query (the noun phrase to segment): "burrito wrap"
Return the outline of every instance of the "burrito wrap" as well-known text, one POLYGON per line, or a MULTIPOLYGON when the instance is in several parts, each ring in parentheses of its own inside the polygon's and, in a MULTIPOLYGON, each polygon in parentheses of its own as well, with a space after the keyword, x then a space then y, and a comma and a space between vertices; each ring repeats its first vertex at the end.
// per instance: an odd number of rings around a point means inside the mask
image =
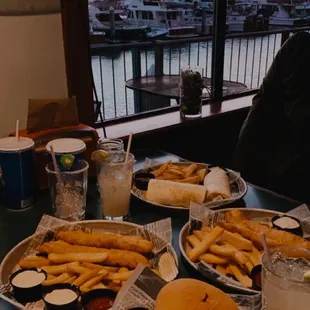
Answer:
POLYGON ((204 186, 206 187, 207 191, 207 201, 211 201, 218 200, 227 199, 231 198, 231 192, 230 187, 229 178, 224 170, 218 167, 213 167, 215 168, 211 168, 209 173, 205 176, 204 181, 204 186))
POLYGON ((151 179, 148 185, 148 189, 146 195, 147 200, 161 204, 168 205, 189 207, 191 201, 201 204, 205 201, 207 190, 204 186, 200 185, 184 183, 179 183, 166 180, 151 179))

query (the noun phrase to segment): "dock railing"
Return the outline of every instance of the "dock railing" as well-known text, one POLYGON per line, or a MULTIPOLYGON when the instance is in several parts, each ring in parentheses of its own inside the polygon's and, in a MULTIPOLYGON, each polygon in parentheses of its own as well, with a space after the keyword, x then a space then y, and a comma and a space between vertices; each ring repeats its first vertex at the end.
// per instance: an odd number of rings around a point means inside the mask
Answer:
MULTIPOLYGON (((125 87, 126 81, 130 79, 145 76, 179 74, 181 67, 191 66, 203 68, 204 76, 211 78, 212 58, 212 36, 170 40, 158 40, 142 42, 115 44, 100 44, 91 46, 92 67, 96 92, 96 100, 100 101, 104 121, 108 123, 123 118, 137 117, 137 113, 144 116, 155 111, 149 111, 141 102, 141 94, 125 87)), ((225 54, 223 62, 223 80, 244 83, 248 89, 240 94, 232 93, 227 89, 221 89, 222 97, 240 96, 256 92, 268 70, 277 52, 289 36, 298 31, 305 31, 310 32, 310 27, 277 30, 249 33, 228 34, 225 38, 225 54)), ((156 113, 163 113, 177 108, 177 102, 172 99, 169 106, 156 113)))

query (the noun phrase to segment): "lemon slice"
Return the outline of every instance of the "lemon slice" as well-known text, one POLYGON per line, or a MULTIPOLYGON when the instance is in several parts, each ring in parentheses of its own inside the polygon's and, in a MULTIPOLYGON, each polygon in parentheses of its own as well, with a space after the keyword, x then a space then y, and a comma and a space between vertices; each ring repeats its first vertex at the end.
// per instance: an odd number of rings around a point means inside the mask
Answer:
POLYGON ((306 280, 310 280, 310 271, 306 271, 303 275, 304 279, 306 280))
POLYGON ((109 153, 103 150, 97 150, 93 152, 91 156, 91 159, 94 160, 101 162, 104 162, 108 160, 109 158, 109 153))

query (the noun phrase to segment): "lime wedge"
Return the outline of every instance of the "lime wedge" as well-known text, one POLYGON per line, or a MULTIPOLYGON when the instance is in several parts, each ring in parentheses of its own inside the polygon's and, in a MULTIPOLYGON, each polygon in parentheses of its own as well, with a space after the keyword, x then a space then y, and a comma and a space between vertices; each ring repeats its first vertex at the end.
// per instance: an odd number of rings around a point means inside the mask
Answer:
POLYGON ((91 159, 94 160, 101 162, 104 162, 108 160, 109 158, 109 153, 103 150, 97 150, 93 152, 91 156, 91 159))
POLYGON ((309 280, 310 280, 310 271, 306 271, 303 275, 304 279, 309 280))
POLYGON ((74 155, 69 154, 67 155, 62 155, 60 159, 60 162, 63 167, 68 170, 70 170, 73 164, 75 157, 74 155))

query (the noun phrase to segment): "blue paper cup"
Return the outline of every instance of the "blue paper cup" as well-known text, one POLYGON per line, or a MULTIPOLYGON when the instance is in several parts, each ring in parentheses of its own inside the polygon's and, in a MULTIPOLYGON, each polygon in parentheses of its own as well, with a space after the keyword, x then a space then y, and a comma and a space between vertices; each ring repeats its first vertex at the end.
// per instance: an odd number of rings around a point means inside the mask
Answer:
MULTIPOLYGON (((52 160, 51 153, 51 149, 50 148, 52 144, 54 151, 56 159, 61 171, 65 171, 65 169, 60 163, 60 158, 64 155, 66 155, 71 154, 75 156, 75 159, 82 160, 83 158, 83 153, 86 149, 86 145, 82 140, 73 138, 62 138, 60 139, 56 139, 51 141, 46 145, 46 149, 49 154, 50 158, 49 158, 51 162, 52 160)), ((72 166, 71 170, 76 170, 79 168, 75 166, 77 161, 75 161, 72 166)))
POLYGON ((34 203, 35 183, 35 172, 34 149, 34 141, 29 138, 21 137, 18 139, 14 137, 8 137, 0 139, 0 166, 2 174, 3 191, 3 202, 9 209, 20 210, 30 207, 34 203))

